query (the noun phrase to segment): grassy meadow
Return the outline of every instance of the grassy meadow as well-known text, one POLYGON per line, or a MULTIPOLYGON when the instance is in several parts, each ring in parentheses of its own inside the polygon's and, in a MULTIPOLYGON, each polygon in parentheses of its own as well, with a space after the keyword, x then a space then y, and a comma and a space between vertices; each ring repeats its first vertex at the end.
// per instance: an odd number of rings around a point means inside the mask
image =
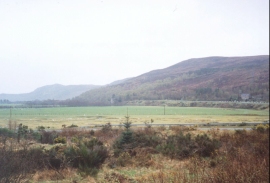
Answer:
POLYGON ((260 122, 269 120, 269 110, 238 109, 218 108, 188 107, 175 107, 153 106, 110 106, 108 107, 66 107, 44 108, 20 108, 4 109, 0 109, 0 127, 7 127, 9 119, 10 119, 18 124, 22 123, 30 128, 34 129, 38 126, 50 127, 52 129, 60 129, 64 124, 68 126, 72 124, 80 126, 92 126, 105 124, 109 122, 112 124, 119 124, 125 121, 125 116, 130 115, 130 121, 134 124, 141 124, 152 119, 153 119, 155 124, 166 124, 189 123, 196 123, 227 122, 260 122))

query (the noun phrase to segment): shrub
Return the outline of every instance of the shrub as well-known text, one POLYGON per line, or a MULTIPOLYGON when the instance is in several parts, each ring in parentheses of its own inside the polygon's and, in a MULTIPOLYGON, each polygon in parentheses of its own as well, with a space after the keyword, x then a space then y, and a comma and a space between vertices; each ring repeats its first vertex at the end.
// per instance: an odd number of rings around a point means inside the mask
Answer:
POLYGON ((59 134, 55 131, 42 131, 41 134, 41 143, 49 144, 53 144, 54 140, 58 135, 59 134))
POLYGON ((94 130, 90 130, 90 134, 92 137, 95 133, 95 131, 94 130))
POLYGON ((238 125, 240 126, 247 126, 247 123, 243 122, 240 124, 238 125))
POLYGON ((197 135, 195 139, 195 141, 198 145, 199 147, 198 151, 197 151, 199 155, 205 157, 213 155, 214 151, 220 147, 220 142, 216 139, 211 139, 206 135, 208 134, 204 134, 202 135, 197 135))
POLYGON ((66 148, 64 153, 66 157, 71 163, 72 167, 79 168, 81 172, 88 174, 94 175, 97 173, 97 169, 105 160, 108 156, 108 151, 103 145, 103 143, 94 138, 90 140, 84 139, 82 140, 77 144, 66 148))
POLYGON ((214 161, 217 163, 210 162, 210 166, 216 167, 209 172, 199 175, 202 182, 265 182, 269 182, 269 133, 263 133, 255 131, 245 131, 243 130, 230 135, 227 134, 226 137, 221 141, 223 142, 219 156, 217 156, 214 161))
POLYGON ((155 148, 157 145, 162 143, 162 140, 158 133, 151 129, 147 128, 143 131, 140 131, 134 132, 133 137, 133 141, 134 147, 151 147, 155 148))
POLYGON ((103 146, 103 142, 102 142, 95 138, 93 138, 90 140, 84 138, 82 141, 86 146, 88 148, 93 149, 95 145, 96 146, 103 146))
POLYGON ((18 132, 17 139, 19 143, 21 138, 25 138, 28 132, 29 132, 28 127, 29 126, 24 125, 21 123, 20 122, 18 129, 18 131, 17 134, 18 132))
POLYGON ((267 131, 269 131, 269 125, 265 124, 267 125, 260 124, 258 125, 257 125, 255 129, 256 129, 257 132, 263 133, 267 131))
POLYGON ((101 130, 103 133, 107 133, 112 131, 112 127, 110 123, 105 123, 107 124, 103 125, 101 130))
POLYGON ((63 128, 60 133, 61 137, 62 136, 68 137, 79 136, 83 135, 83 132, 80 128, 80 130, 76 128, 63 128))
POLYGON ((37 129, 39 131, 44 131, 46 128, 43 126, 38 126, 37 129))
POLYGON ((31 134, 32 138, 36 141, 40 142, 41 140, 41 133, 39 132, 34 132, 34 130, 31 134))
POLYGON ((131 162, 131 157, 129 153, 128 152, 124 152, 120 154, 116 161, 116 165, 122 166, 126 166, 127 164, 131 162))
POLYGON ((61 137, 57 137, 54 139, 54 143, 59 143, 66 144, 66 138, 64 137, 59 136, 61 137))
POLYGON ((71 138, 71 142, 77 144, 79 142, 79 138, 75 136, 76 137, 73 137, 71 138))
POLYGON ((10 144, 11 145, 8 145, 0 146, 0 182, 24 182, 30 178, 32 173, 36 172, 35 171, 45 167, 47 165, 46 162, 47 157, 46 156, 42 148, 40 147, 33 148, 29 148, 27 144, 19 143, 15 142, 11 139, 9 140, 10 144))
POLYGON ((191 155, 195 147, 196 147, 194 142, 191 138, 191 134, 189 133, 185 135, 184 136, 182 132, 180 134, 176 135, 172 135, 167 138, 167 139, 163 144, 159 145, 158 145, 156 149, 163 154, 172 158, 177 158, 181 159, 187 157, 191 155))
POLYGON ((57 169, 61 168, 66 162, 65 161, 64 153, 62 152, 64 152, 66 148, 67 147, 59 144, 57 144, 55 145, 47 151, 47 152, 49 156, 49 162, 48 160, 50 167, 50 168, 57 169))
POLYGON ((67 127, 70 128, 78 127, 78 125, 73 124, 69 126, 67 127))
POLYGON ((11 137, 9 138, 14 137, 15 137, 15 133, 12 131, 6 128, 0 128, 0 136, 5 137, 11 137))
POLYGON ((240 130, 236 129, 235 131, 235 135, 241 135, 246 134, 247 131, 244 129, 245 130, 240 130))
POLYGON ((209 138, 206 134, 196 136, 195 139, 191 138, 191 134, 189 133, 188 132, 185 136, 181 131, 178 135, 174 135, 168 136, 168 138, 161 144, 156 147, 157 150, 163 154, 172 158, 177 158, 179 159, 186 158, 194 154, 197 154, 204 157, 207 156, 213 155, 216 149, 220 148, 220 144, 218 140, 214 139, 213 140, 209 138))

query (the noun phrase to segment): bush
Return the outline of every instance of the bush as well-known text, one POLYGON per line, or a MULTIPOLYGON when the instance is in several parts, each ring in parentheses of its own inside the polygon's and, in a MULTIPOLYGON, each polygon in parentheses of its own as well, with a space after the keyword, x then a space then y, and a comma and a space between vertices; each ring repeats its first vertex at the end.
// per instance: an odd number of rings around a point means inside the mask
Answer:
POLYGON ((129 153, 127 152, 123 152, 123 154, 122 152, 116 160, 116 165, 123 166, 123 167, 127 165, 127 164, 131 162, 131 157, 129 153))
POLYGON ((162 138, 158 135, 160 134, 151 129, 147 128, 143 131, 140 131, 134 132, 133 137, 133 141, 134 147, 151 147, 155 148, 157 145, 162 143, 162 138))
POLYGON ((198 152, 199 155, 205 157, 213 155, 214 151, 220 147, 220 142, 218 140, 214 139, 210 139, 207 135, 208 134, 204 134, 202 135, 197 135, 195 139, 195 141, 198 145, 199 148, 197 152, 198 152))
POLYGON ((32 132, 31 135, 34 140, 40 142, 41 140, 41 133, 39 132, 32 132))
POLYGON ((64 137, 60 137, 62 136, 58 137, 54 139, 54 143, 59 143, 66 144, 66 138, 64 137))
POLYGON ((58 138, 58 133, 55 131, 42 131, 41 134, 41 143, 48 144, 53 144, 54 142, 54 140, 57 136, 58 138))
POLYGON ((255 130, 258 132, 263 133, 267 131, 269 131, 269 125, 265 124, 267 125, 260 124, 256 126, 255 130))
POLYGON ((60 169, 59 168, 63 167, 66 162, 65 161, 64 153, 63 152, 65 151, 66 147, 65 145, 57 144, 55 145, 47 151, 47 152, 49 156, 49 162, 50 168, 56 169, 60 169))
POLYGON ((73 124, 69 126, 67 127, 69 128, 74 128, 79 126, 77 125, 73 124))
POLYGON ((43 126, 38 126, 37 129, 39 131, 44 131, 46 128, 43 126))
POLYGON ((112 131, 112 127, 110 123, 105 123, 107 124, 103 125, 101 130, 103 133, 107 133, 112 131))
POLYGON ((47 157, 44 152, 42 148, 38 147, 34 148, 29 148, 27 144, 22 144, 24 143, 19 144, 11 139, 9 140, 10 144, 11 145, 8 145, 0 146, 0 182, 24 182, 31 177, 31 174, 38 170, 43 168, 47 165, 46 162, 47 157))
POLYGON ((156 149, 163 154, 172 158, 178 158, 180 159, 185 158, 191 155, 196 146, 194 142, 191 138, 191 134, 189 133, 185 135, 184 136, 182 132, 180 134, 176 135, 169 136, 166 141, 162 144, 157 146, 157 148, 156 149))
POLYGON ((243 122, 240 124, 238 125, 240 126, 247 126, 247 123, 243 122))
POLYGON ((84 139, 82 140, 77 144, 66 148, 64 153, 66 157, 71 163, 72 167, 79 168, 81 172, 83 172, 87 174, 94 175, 97 173, 97 169, 105 160, 108 156, 108 151, 103 145, 103 143, 94 138, 90 140, 84 139))
POLYGON ((5 137, 10 137, 8 138, 14 137, 17 135, 12 131, 6 128, 0 128, 0 136, 5 137))
POLYGON ((156 147, 157 150, 163 154, 172 158, 177 158, 179 159, 186 158, 194 154, 197 154, 204 157, 212 155, 215 151, 217 149, 221 146, 220 145, 219 141, 215 139, 211 140, 206 134, 196 136, 195 139, 191 138, 191 134, 189 133, 188 132, 185 136, 181 131, 178 135, 172 135, 168 137, 166 141, 156 147))
POLYGON ((90 135, 93 136, 94 136, 95 132, 94 130, 90 130, 90 135))

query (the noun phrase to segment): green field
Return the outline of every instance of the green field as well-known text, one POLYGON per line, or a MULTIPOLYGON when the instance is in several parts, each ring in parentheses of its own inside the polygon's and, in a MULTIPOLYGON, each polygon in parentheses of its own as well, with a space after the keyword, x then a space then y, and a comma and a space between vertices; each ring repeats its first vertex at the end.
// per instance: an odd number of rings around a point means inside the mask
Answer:
POLYGON ((16 122, 17 124, 22 123, 32 128, 42 125, 57 129, 61 127, 63 124, 68 125, 75 124, 79 126, 93 126, 99 124, 103 124, 110 122, 113 124, 118 124, 124 121, 127 114, 129 115, 132 122, 135 123, 143 123, 152 119, 154 119, 155 123, 194 123, 217 122, 259 122, 269 120, 269 110, 263 110, 236 109, 214 108, 190 107, 173 107, 153 106, 121 106, 117 107, 113 106, 114 107, 67 107, 45 108, 12 108, 12 110, 8 109, 0 109, 0 127, 6 127, 10 118, 10 111, 11 113, 11 120, 16 122))

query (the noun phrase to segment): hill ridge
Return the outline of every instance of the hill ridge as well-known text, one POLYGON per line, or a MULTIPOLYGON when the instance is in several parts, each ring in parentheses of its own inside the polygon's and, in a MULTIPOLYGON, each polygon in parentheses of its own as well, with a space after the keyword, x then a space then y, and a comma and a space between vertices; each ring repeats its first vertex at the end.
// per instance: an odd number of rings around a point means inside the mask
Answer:
POLYGON ((241 100, 241 94, 246 93, 250 93, 250 100, 263 101, 269 101, 269 55, 261 55, 257 56, 219 57, 221 56, 198 58, 194 58, 183 61, 162 69, 153 70, 130 79, 122 83, 112 86, 107 86, 86 92, 75 98, 73 102, 77 101, 82 105, 119 105, 132 100, 164 100, 162 99, 174 100, 241 100))
POLYGON ((86 91, 96 88, 101 87, 97 85, 67 85, 57 84, 53 84, 51 85, 47 85, 36 88, 34 91, 28 93, 16 94, 6 94, 4 93, 0 94, 0 100, 8 100, 12 102, 20 101, 24 101, 45 100, 63 100, 70 99, 79 95, 86 91))

